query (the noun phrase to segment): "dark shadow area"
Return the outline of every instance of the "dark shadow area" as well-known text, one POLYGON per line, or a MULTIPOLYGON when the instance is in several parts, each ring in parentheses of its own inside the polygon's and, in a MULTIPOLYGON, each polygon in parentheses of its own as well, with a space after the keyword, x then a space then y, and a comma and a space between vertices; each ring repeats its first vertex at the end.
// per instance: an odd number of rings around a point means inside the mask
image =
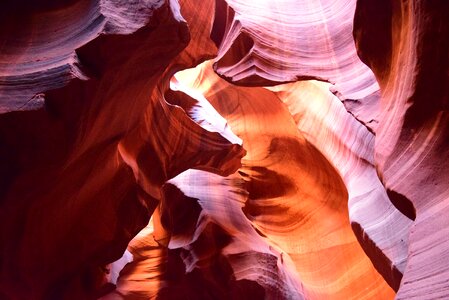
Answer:
POLYGON ((282 196, 287 194, 289 190, 291 190, 295 188, 293 181, 287 177, 281 174, 279 174, 264 167, 252 167, 251 169, 257 172, 257 175, 251 176, 251 180, 246 184, 246 188, 249 193, 249 199, 254 200, 262 198, 273 198, 282 196))
POLYGON ((378 80, 387 77, 383 75, 388 73, 390 69, 391 56, 392 50, 392 29, 393 1, 387 0, 379 0, 375 1, 369 0, 359 0, 356 7, 354 19, 353 35, 358 55, 362 61, 373 70, 378 80))
POLYGON ((161 223, 166 230, 175 235, 192 235, 196 228, 197 221, 202 210, 201 206, 198 203, 197 199, 186 196, 179 188, 172 184, 166 183, 163 187, 163 201, 161 204, 161 223))
POLYGON ((39 12, 60 9, 71 5, 77 2, 80 2, 80 0, 32 0, 34 1, 26 0, 5 0, 1 2, 2 7, 2 11, 0 12, 0 16, 2 16, 13 13, 23 14, 25 12, 39 12))
POLYGON ((232 66, 236 64, 240 61, 250 52, 254 45, 254 42, 250 35, 244 32, 240 32, 238 36, 234 41, 232 45, 225 54, 219 61, 214 64, 214 69, 224 68, 232 66))
POLYGON ((181 249, 169 250, 166 268, 163 279, 165 284, 158 293, 157 299, 166 300, 175 299, 200 300, 252 299, 256 300, 265 298, 265 290, 256 282, 248 280, 237 280, 233 274, 233 270, 227 258, 221 254, 221 250, 231 242, 232 238, 229 234, 216 224, 209 223, 198 239, 191 246, 189 250, 181 249), (192 255, 198 259, 196 266, 191 272, 186 272, 185 262, 192 255))
POLYGON ((213 26, 211 32, 210 37, 217 47, 217 49, 220 45, 226 32, 229 28, 229 24, 231 24, 234 17, 235 13, 233 9, 227 5, 226 1, 222 0, 215 0, 215 13, 213 26))
POLYGON ((402 214, 406 216, 410 219, 414 221, 416 218, 416 211, 413 204, 408 198, 401 194, 391 190, 387 189, 386 191, 389 198, 391 202, 402 214))
POLYGON ((364 251, 371 261, 373 265, 392 289, 396 292, 398 291, 403 274, 394 266, 392 266, 390 261, 385 255, 369 237, 358 223, 351 222, 351 226, 354 233, 359 243, 364 251))

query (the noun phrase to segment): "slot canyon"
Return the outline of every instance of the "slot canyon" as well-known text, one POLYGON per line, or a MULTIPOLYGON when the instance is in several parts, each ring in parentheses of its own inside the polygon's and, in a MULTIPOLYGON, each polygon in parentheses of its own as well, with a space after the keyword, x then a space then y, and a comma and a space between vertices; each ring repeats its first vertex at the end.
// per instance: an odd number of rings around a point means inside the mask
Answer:
POLYGON ((0 2, 0 300, 169 299, 212 300, 227 299, 309 299, 313 300, 342 299, 449 299, 449 0, 7 0, 0 2))

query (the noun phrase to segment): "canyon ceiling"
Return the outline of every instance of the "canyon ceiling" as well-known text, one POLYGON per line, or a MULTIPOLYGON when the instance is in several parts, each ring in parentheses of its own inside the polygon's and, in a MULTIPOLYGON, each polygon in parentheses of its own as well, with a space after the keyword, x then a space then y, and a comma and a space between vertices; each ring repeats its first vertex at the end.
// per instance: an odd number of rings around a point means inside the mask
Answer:
POLYGON ((449 2, 445 0, 40 0, 6 0, 0 4, 0 299, 423 299, 449 299, 449 2))

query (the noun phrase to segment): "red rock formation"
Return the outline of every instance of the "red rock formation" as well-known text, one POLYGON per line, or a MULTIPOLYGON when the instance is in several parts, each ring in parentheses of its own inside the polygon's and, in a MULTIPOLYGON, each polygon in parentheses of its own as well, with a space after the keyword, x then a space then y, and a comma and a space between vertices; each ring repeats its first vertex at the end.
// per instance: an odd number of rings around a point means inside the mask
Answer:
POLYGON ((445 1, 402 1, 345 0, 333 1, 207 0, 203 1, 173 0, 57 0, 13 1, 0 4, 0 299, 308 299, 392 299, 421 299, 448 298, 449 290, 448 193, 449 81, 449 26, 445 14, 449 7, 445 1))
POLYGON ((120 257, 132 237, 147 224, 160 196, 160 188, 165 181, 186 169, 197 167, 224 174, 233 173, 240 164, 242 149, 219 135, 205 130, 196 124, 179 108, 165 102, 163 92, 172 73, 181 66, 188 67, 210 55, 212 49, 199 53, 192 45, 183 54, 178 55, 189 42, 189 29, 181 16, 176 2, 128 3, 113 1, 83 1, 41 10, 36 8, 26 13, 30 21, 20 26, 23 35, 14 36, 10 19, 1 19, 7 29, 2 36, 2 68, 11 75, 2 77, 3 111, 34 109, 30 111, 15 111, 0 116, 1 173, 1 250, 0 297, 10 299, 87 298, 100 293, 104 274, 102 267, 120 257), (46 100, 37 107, 25 105, 34 92, 46 100), (80 79, 73 78, 74 55, 86 76, 80 79), (79 34, 79 24, 87 27, 79 34), (16 48, 25 50, 17 56, 16 48))
MULTIPOLYGON (((247 183, 246 188, 249 194, 243 210, 253 225, 273 246, 280 248, 281 256, 279 260, 293 263, 284 267, 299 275, 297 276, 306 299, 388 298, 392 297, 392 292, 378 275, 358 244, 349 223, 347 211, 347 192, 337 172, 315 147, 310 144, 296 125, 288 110, 274 93, 262 88, 246 88, 229 85, 212 73, 210 66, 205 65, 193 70, 180 72, 175 76, 182 82, 201 92, 228 121, 232 129, 242 140, 247 153, 242 162, 243 165, 239 172, 247 183), (321 237, 319 241, 315 240, 317 236, 321 237), (364 292, 368 288, 370 293, 364 292)), ((373 196, 365 201, 386 200, 385 192, 371 192, 376 183, 371 176, 360 173, 370 173, 362 168, 357 173, 348 175, 353 182, 358 177, 364 178, 366 187, 373 196)), ((403 263, 404 255, 397 253, 394 249, 389 252, 389 259, 398 264, 403 263)), ((384 241, 382 247, 387 251, 392 247, 402 249, 397 240, 384 241)), ((308 103, 308 110, 323 109, 331 104, 317 102, 308 103)), ((363 197, 360 190, 353 191, 352 202, 357 201, 357 197, 363 197)), ((355 151, 361 155, 368 155, 363 148, 354 147, 355 151)), ((375 224, 376 214, 372 220, 363 220, 367 226, 375 224)), ((387 208, 379 206, 379 213, 389 209, 387 204, 387 208)), ((348 112, 340 113, 350 118, 348 112)), ((358 167, 356 161, 353 167, 358 167)), ((404 236, 399 233, 398 238, 404 236)))

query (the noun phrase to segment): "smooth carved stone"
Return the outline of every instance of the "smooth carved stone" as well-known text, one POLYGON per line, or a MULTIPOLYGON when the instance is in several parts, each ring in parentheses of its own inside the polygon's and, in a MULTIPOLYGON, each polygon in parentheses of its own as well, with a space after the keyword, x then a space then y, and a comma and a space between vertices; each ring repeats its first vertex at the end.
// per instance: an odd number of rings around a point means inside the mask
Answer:
MULTIPOLYGON (((194 219, 196 226, 195 231, 190 234, 190 240, 177 233, 171 236, 169 248, 174 249, 181 249, 181 255, 187 273, 200 272, 205 279, 202 289, 219 289, 209 292, 217 299, 232 299, 236 297, 246 297, 259 295, 258 299, 268 298, 273 299, 302 299, 302 289, 293 272, 285 266, 290 264, 277 247, 270 241, 259 235, 251 222, 247 219, 242 210, 247 200, 248 194, 244 188, 244 183, 238 173, 225 178, 202 171, 188 170, 168 182, 181 191, 182 200, 185 204, 184 211, 191 210, 192 204, 185 200, 195 198, 201 209, 201 213, 194 219), (220 263, 215 266, 217 259, 220 263)), ((182 210, 178 209, 178 213, 172 210, 170 214, 173 219, 179 219, 182 210)), ((164 200, 168 203, 175 198, 171 197, 164 200)))
POLYGON ((341 0, 335 1, 311 0, 205 0, 200 2, 185 0, 13 0, 0 5, 0 299, 180 299, 392 299, 396 290, 398 299, 440 299, 449 298, 449 217, 449 76, 449 41, 448 2, 444 0, 341 0))
POLYGON ((449 74, 449 24, 447 20, 449 5, 448 1, 381 1, 359 0, 355 16, 354 35, 360 57, 373 69, 381 87, 381 113, 376 136, 375 159, 378 172, 384 185, 395 199, 397 205, 416 218, 411 228, 409 239, 408 259, 403 278, 396 299, 443 299, 449 297, 449 241, 447 237, 449 225, 449 159, 449 74))
POLYGON ((286 104, 296 123, 298 128, 336 168, 339 172, 348 190, 348 207, 350 220, 355 233, 361 245, 375 266, 392 288, 397 290, 407 261, 408 237, 412 220, 405 216, 393 206, 377 175, 374 165, 374 135, 352 117, 346 110, 338 98, 329 91, 329 84, 316 81, 303 81, 270 88, 286 104))
POLYGON ((119 276, 116 282, 116 288, 100 299, 104 300, 127 299, 152 299, 157 296, 164 278, 167 267, 167 261, 168 253, 167 248, 161 246, 154 240, 154 229, 153 220, 158 217, 154 215, 148 225, 135 236, 130 242, 127 249, 134 259, 120 270, 119 276))
POLYGON ((227 0, 229 11, 225 26, 225 32, 220 45, 218 56, 215 61, 214 68, 219 75, 234 83, 241 85, 256 86, 270 85, 304 79, 320 79, 334 83, 333 89, 341 94, 343 99, 361 99, 378 91, 378 86, 372 73, 360 60, 357 55, 352 36, 352 23, 356 2, 352 0, 328 1, 291 0, 274 2, 270 0, 253 1, 237 0, 227 0))
POLYGON ((394 294, 376 271, 358 243, 350 226, 347 211, 347 194, 346 189, 337 172, 316 148, 309 143, 299 131, 290 113, 274 93, 263 88, 247 88, 232 86, 214 74, 210 62, 199 66, 195 69, 183 71, 176 74, 177 80, 202 94, 227 120, 234 133, 240 137, 247 152, 239 172, 244 178, 249 195, 243 210, 257 231, 280 249, 284 261, 292 261, 291 265, 286 266, 291 272, 296 273, 306 299, 330 298, 334 299, 363 298, 369 299, 392 298, 394 294), (321 236, 320 241, 315 240, 317 236, 321 236))
POLYGON ((260 236, 242 212, 247 196, 242 179, 236 174, 225 178, 204 171, 188 170, 168 182, 163 189, 163 199, 148 226, 132 240, 128 248, 135 258, 121 272, 117 282, 117 289, 102 299, 115 299, 120 296, 129 299, 144 297, 170 299, 177 299, 181 296, 205 299, 230 299, 252 297, 259 299, 266 297, 277 299, 301 299, 301 289, 294 277, 285 267, 288 258, 283 256, 268 240, 260 236), (169 248, 161 246, 161 234, 169 234, 169 248))
MULTIPOLYGON (((111 289, 104 266, 121 257, 129 241, 146 225, 161 197, 161 188, 165 181, 187 169, 197 167, 225 175, 235 172, 244 153, 240 145, 233 144, 217 133, 207 131, 190 119, 181 108, 168 104, 164 97, 171 76, 177 69, 193 66, 214 53, 214 47, 203 51, 195 43, 210 34, 210 29, 203 25, 191 28, 190 34, 176 2, 148 2, 143 9, 139 9, 140 2, 101 1, 97 2, 73 2, 46 10, 31 10, 31 23, 22 27, 25 31, 38 33, 43 30, 42 42, 50 41, 61 53, 45 49, 35 55, 49 55, 48 64, 24 63, 25 73, 19 74, 29 89, 17 84, 16 77, 3 77, 6 86, 18 89, 3 89, 1 94, 8 110, 23 110, 16 106, 32 90, 45 95, 44 106, 32 111, 8 112, 0 116, 0 197, 1 240, 0 299, 82 299, 98 297, 111 289), (57 82, 47 75, 55 71, 52 63, 76 52, 84 68, 90 71, 89 78, 57 82), (109 21, 103 24, 110 34, 96 35, 94 39, 79 47, 77 38, 82 39, 84 35, 70 35, 71 30, 78 30, 79 24, 88 25, 79 15, 72 17, 78 21, 72 24, 67 14, 96 15, 100 9, 109 21), (44 85, 30 83, 28 69, 42 68, 44 85), (68 18, 62 35, 56 34, 54 44, 47 31, 53 29, 48 22, 63 26, 64 16, 68 18), (70 9, 85 5, 94 9, 89 13, 70 9), (194 41, 183 52, 190 40, 194 41)), ((22 59, 28 59, 26 53, 19 58, 11 54, 19 67, 22 59)), ((61 72, 56 78, 63 79, 65 75, 61 72)))
POLYGON ((357 55, 352 35, 352 23, 356 2, 355 0, 330 1, 299 1, 293 0, 273 2, 268 0, 259 1, 225 0, 219 2, 223 6, 221 13, 216 14, 212 36, 220 47, 214 66, 215 71, 222 77, 235 84, 247 86, 264 86, 300 80, 315 79, 331 82, 329 89, 345 103, 346 109, 350 112, 370 130, 375 133, 378 124, 379 114, 379 87, 371 70, 361 62, 357 55))
POLYGON ((164 5, 164 1, 158 0, 147 4, 135 1, 125 7, 118 1, 91 1, 63 1, 58 5, 44 9, 37 3, 26 10, 20 6, 20 1, 16 4, 4 5, 0 23, 0 38, 1 42, 0 63, 0 113, 11 111, 36 109, 43 106, 43 101, 39 101, 39 93, 59 88, 74 79, 86 80, 95 75, 95 70, 92 70, 81 61, 78 50, 86 44, 102 35, 119 34, 131 34, 148 24, 150 16, 164 5))

